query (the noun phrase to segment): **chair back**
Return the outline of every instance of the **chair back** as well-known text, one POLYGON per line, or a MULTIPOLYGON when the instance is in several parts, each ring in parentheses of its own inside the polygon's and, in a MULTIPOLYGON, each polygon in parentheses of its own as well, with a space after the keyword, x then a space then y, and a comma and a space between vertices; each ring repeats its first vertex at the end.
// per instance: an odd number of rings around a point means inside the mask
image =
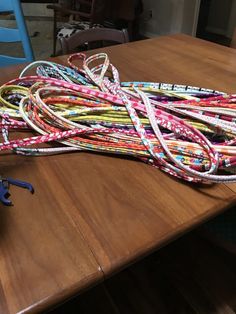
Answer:
POLYGON ((23 47, 25 57, 19 58, 20 57, 15 57, 0 55, 0 67, 17 64, 24 62, 30 62, 34 60, 33 52, 27 30, 22 10, 21 5, 19 0, 0 0, 0 13, 7 12, 12 12, 14 13, 17 25, 17 28, 15 29, 0 27, 0 42, 8 43, 11 42, 21 42, 23 47))
MULTIPOLYGON (((89 28, 92 28, 94 24, 103 24, 104 14, 105 10, 107 1, 101 0, 74 0, 69 2, 64 0, 59 4, 53 4, 47 5, 47 9, 52 9, 54 13, 53 24, 53 56, 57 55, 56 54, 56 50, 58 33, 58 27, 57 23, 62 21, 62 19, 64 23, 66 18, 70 17, 68 23, 64 25, 64 28, 62 24, 62 29, 69 29, 68 37, 70 36, 73 31, 75 25, 78 25, 78 23, 82 23, 81 28, 83 28, 83 23, 89 24, 89 28)), ((62 31, 62 37, 64 37, 63 33, 66 33, 62 31)))
POLYGON ((106 1, 102 0, 74 0, 74 8, 78 11, 74 14, 75 18, 78 17, 80 21, 82 19, 90 22, 91 26, 94 24, 98 24, 103 22, 103 16, 104 12, 103 12, 105 7, 106 1))
POLYGON ((60 38, 60 41, 62 49, 63 54, 68 54, 72 52, 76 48, 86 43, 98 41, 109 41, 118 43, 122 44, 123 43, 129 42, 129 39, 127 30, 121 30, 105 28, 92 28, 87 30, 86 30, 75 33, 75 34, 68 38, 60 38))

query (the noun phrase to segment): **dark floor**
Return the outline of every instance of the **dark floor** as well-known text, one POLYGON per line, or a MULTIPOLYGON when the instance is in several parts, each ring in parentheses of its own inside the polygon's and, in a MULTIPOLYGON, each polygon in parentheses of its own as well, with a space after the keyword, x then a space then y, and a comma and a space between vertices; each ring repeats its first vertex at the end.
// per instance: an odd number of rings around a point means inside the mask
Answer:
POLYGON ((55 310, 49 314, 146 314, 231 314, 236 313, 236 256, 232 255, 221 249, 211 244, 196 233, 193 233, 180 239, 140 262, 132 266, 89 291, 63 305, 55 310))
POLYGON ((231 40, 231 38, 226 37, 226 36, 213 33, 209 32, 205 32, 197 36, 197 37, 208 41, 214 42, 218 44, 220 44, 226 46, 230 46, 231 40))

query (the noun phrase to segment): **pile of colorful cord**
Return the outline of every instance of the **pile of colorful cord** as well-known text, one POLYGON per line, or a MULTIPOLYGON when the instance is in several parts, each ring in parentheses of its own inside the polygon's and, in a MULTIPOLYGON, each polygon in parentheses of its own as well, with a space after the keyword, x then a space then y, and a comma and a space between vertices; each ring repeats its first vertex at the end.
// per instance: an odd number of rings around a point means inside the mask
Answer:
POLYGON ((225 93, 197 87, 159 83, 137 82, 120 82, 117 69, 110 63, 107 55, 103 53, 87 58, 82 54, 71 55, 68 61, 70 68, 55 63, 40 61, 29 65, 18 78, 3 85, 0 89, 0 103, 1 127, 3 140, 0 146, 0 150, 12 150, 16 153, 28 155, 44 155, 78 150, 88 151, 103 152, 133 156, 176 177, 193 182, 235 182, 234 168, 236 164, 236 95, 229 95, 225 93), (33 130, 37 132, 37 136, 30 136, 25 138, 9 139, 10 131, 33 130), (36 66, 37 76, 25 76, 26 71, 36 66), (82 68, 77 68, 74 64, 75 60, 82 60, 82 68), (44 148, 39 143, 53 142, 52 146, 44 148))

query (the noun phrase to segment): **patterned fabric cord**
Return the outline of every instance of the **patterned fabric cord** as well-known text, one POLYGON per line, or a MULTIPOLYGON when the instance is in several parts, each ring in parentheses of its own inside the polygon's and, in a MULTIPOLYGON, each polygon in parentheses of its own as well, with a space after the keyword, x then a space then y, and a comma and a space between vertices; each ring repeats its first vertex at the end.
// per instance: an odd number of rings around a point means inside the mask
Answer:
POLYGON ((74 54, 68 58, 69 67, 45 61, 37 61, 26 67, 19 77, 3 85, 0 89, 0 104, 1 126, 3 141, 0 145, 0 150, 12 150, 18 154, 33 155, 55 154, 79 150, 113 153, 133 156, 178 178, 192 182, 236 182, 236 175, 232 174, 236 163, 235 135, 236 131, 236 96, 213 90, 189 86, 163 83, 141 82, 120 82, 118 70, 111 64, 108 57, 104 52, 87 58, 84 54, 74 54), (10 135, 12 131, 27 130, 31 132, 28 137, 11 140, 10 135), (35 67, 37 75, 27 76, 26 71, 35 67), (41 143, 54 142, 52 146, 43 148, 41 143), (32 136, 32 130, 40 135, 32 136), (75 62, 79 62, 81 66, 76 66, 75 62))

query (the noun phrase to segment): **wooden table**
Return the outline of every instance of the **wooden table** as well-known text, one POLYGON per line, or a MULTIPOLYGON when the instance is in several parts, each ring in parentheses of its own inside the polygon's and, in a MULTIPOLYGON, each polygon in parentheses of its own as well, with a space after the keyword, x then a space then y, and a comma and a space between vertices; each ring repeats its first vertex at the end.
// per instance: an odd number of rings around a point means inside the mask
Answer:
MULTIPOLYGON (((0 269, 0 313, 29 313, 45 309, 62 301, 97 283, 131 263, 157 249, 210 218, 216 215, 235 203, 235 185, 220 185, 198 186, 180 182, 157 170, 140 162, 88 153, 71 153, 71 154, 43 157, 22 157, 9 154, 1 157, 1 171, 7 175, 31 182, 37 191, 32 197, 27 190, 11 187, 11 196, 15 206, 7 208, 2 206, 0 212, 0 244, 1 248, 0 269)), ((122 80, 141 80, 188 84, 222 90, 228 92, 234 92, 236 84, 236 50, 221 46, 183 35, 175 35, 136 42, 104 49, 108 53, 113 64, 118 67, 122 80)), ((18 75, 20 68, 7 68, 1 71, 1 83, 18 75)), ((56 61, 65 62, 65 57, 57 57, 56 61)))

